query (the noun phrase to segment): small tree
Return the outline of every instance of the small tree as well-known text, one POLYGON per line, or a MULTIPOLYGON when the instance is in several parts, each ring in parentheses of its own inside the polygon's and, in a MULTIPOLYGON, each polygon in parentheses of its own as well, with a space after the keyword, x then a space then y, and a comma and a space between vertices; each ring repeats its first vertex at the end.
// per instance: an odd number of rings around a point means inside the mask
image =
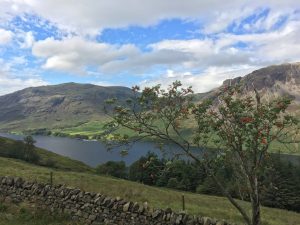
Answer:
POLYGON ((25 146, 24 147, 24 160, 33 163, 37 163, 39 160, 39 156, 36 151, 34 145, 36 141, 34 140, 32 136, 26 136, 23 141, 24 141, 25 146))
POLYGON ((221 191, 241 214, 248 225, 261 225, 260 196, 260 177, 264 172, 265 162, 268 158, 268 152, 270 148, 270 144, 276 140, 283 142, 295 142, 294 138, 298 131, 298 121, 293 117, 284 113, 291 101, 286 98, 277 98, 270 102, 261 100, 257 91, 252 95, 245 95, 236 87, 228 87, 220 92, 215 100, 207 100, 195 105, 191 87, 182 89, 180 81, 175 81, 166 91, 158 85, 150 88, 146 87, 140 93, 140 88, 136 86, 132 88, 134 98, 128 100, 126 105, 119 104, 116 99, 107 100, 107 103, 114 106, 107 111, 112 113, 112 121, 106 125, 107 132, 104 138, 109 145, 124 144, 150 137, 166 143, 170 142, 176 145, 181 149, 181 153, 176 153, 176 155, 184 154, 198 163, 204 165, 206 172, 213 180, 221 191), (220 160, 227 160, 232 165, 237 182, 244 184, 245 191, 251 202, 251 215, 231 196, 222 182, 218 180, 213 167, 220 160), (135 132, 136 136, 130 138, 126 135, 121 135, 115 131, 122 127, 135 132), (198 152, 192 151, 191 146, 198 146, 198 152), (215 150, 203 146, 215 146, 215 150))
POLYGON ((152 185, 156 184, 160 172, 163 168, 164 164, 163 163, 158 157, 155 153, 149 152, 148 152, 146 156, 139 157, 141 158, 130 165, 129 170, 129 179, 134 181, 138 181, 148 185, 152 185))
POLYGON ((127 176, 126 169, 127 171, 126 165, 124 161, 114 162, 116 161, 109 161, 104 164, 98 165, 96 168, 96 172, 100 174, 108 175, 120 178, 126 178, 127 176))

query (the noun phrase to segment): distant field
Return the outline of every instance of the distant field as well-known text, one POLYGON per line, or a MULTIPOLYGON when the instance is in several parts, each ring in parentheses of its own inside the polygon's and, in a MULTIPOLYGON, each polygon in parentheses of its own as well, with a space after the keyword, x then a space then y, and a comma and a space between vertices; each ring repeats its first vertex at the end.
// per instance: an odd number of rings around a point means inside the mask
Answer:
MULTIPOLYGON (((91 139, 95 135, 101 134, 104 130, 104 126, 108 121, 108 119, 103 119, 105 120, 97 121, 92 121, 85 123, 82 124, 78 126, 71 127, 60 129, 55 129, 50 131, 56 132, 60 132, 71 136, 80 135, 85 135, 89 137, 91 139)), ((134 135, 134 132, 124 128, 125 129, 121 129, 121 133, 124 133, 130 135, 134 135)))
MULTIPOLYGON (((241 217, 225 198, 212 196, 181 192, 168 189, 152 187, 133 182, 90 174, 84 173, 60 171, 61 170, 53 170, 48 168, 36 166, 13 159, 1 158, 0 156, 0 176, 10 175, 13 176, 19 176, 29 180, 35 180, 48 183, 50 171, 54 171, 54 183, 65 184, 72 187, 78 187, 86 191, 99 192, 114 197, 119 196, 128 200, 140 202, 144 202, 147 201, 151 207, 158 208, 165 208, 170 207, 175 210, 179 211, 181 208, 181 197, 184 193, 186 200, 186 208, 188 213, 192 214, 203 215, 235 222, 242 222, 241 217)), ((299 225, 300 218, 300 214, 284 210, 274 209, 263 207, 263 225, 299 225)), ((249 205, 248 203, 242 202, 243 205, 249 205)))
POLYGON ((59 129, 54 129, 51 131, 56 132, 61 132, 70 135, 77 135, 75 134, 86 135, 90 137, 90 138, 94 135, 96 135, 102 132, 103 131, 103 127, 105 123, 108 120, 105 120, 101 121, 92 121, 85 123, 82 124, 78 126, 71 127, 59 129))
MULTIPOLYGON (((105 121, 95 121, 91 122, 85 123, 79 126, 75 127, 57 130, 53 130, 54 132, 58 131, 72 136, 79 134, 80 135, 85 135, 89 137, 91 139, 94 135, 101 134, 104 130, 103 125, 104 127, 105 121)), ((270 152, 277 153, 282 153, 296 155, 300 155, 300 143, 287 144, 283 144, 278 142, 273 142, 270 148, 270 152)), ((120 133, 131 135, 134 135, 134 132, 124 128, 120 130, 120 133)), ((187 135, 191 134, 191 132, 188 128, 185 133, 187 135)), ((211 143, 209 147, 213 148, 217 146, 212 145, 211 143)), ((188 127, 191 124, 187 124, 188 127)))

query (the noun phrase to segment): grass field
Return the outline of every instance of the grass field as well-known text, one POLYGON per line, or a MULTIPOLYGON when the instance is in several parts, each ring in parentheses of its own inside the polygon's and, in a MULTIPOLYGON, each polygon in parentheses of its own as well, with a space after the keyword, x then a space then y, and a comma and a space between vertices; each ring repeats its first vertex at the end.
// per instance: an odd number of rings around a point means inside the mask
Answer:
POLYGON ((80 225, 71 221, 67 215, 56 214, 50 215, 47 211, 39 209, 36 205, 27 203, 22 203, 18 205, 2 201, 0 198, 0 225, 72 225, 80 225))
POLYGON ((89 136, 90 138, 94 135, 96 135, 102 132, 103 131, 103 127, 106 121, 107 120, 102 120, 104 121, 92 121, 82 124, 78 126, 71 127, 60 129, 55 129, 51 131, 56 132, 61 132, 70 135, 77 135, 77 134, 89 136))
MULTIPOLYGON (((86 191, 95 192, 99 192, 109 196, 115 197, 119 196, 128 200, 140 202, 144 202, 147 201, 152 208, 165 208, 170 207, 175 210, 180 211, 181 207, 181 197, 184 193, 186 201, 186 208, 188 213, 212 217, 226 220, 238 223, 242 222, 241 217, 225 198, 221 197, 210 196, 190 193, 185 193, 168 189, 152 187, 137 183, 124 180, 116 179, 109 177, 105 177, 87 173, 72 172, 57 170, 36 166, 13 159, 1 158, 0 156, 0 176, 4 176, 8 175, 13 176, 19 176, 29 180, 36 180, 42 182, 48 182, 50 170, 54 172, 54 183, 66 184, 71 187, 78 187, 86 191)), ((263 219, 263 225, 299 225, 300 218, 300 214, 284 210, 274 209, 264 207, 262 211, 263 219)), ((248 206, 248 203, 242 202, 243 205, 248 206)))

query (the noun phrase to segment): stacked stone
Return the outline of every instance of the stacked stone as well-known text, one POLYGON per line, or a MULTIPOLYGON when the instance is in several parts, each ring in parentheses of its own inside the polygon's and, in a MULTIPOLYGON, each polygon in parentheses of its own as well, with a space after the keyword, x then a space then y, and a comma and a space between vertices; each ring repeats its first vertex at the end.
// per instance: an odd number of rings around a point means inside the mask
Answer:
POLYGON ((13 202, 18 203, 24 201, 34 202, 40 206, 48 209, 52 212, 68 213, 73 220, 83 222, 84 224, 101 225, 105 224, 110 225, 126 225, 130 224, 135 225, 230 225, 224 221, 218 221, 214 219, 206 217, 193 216, 183 213, 175 213, 169 208, 165 210, 157 209, 151 211, 146 203, 140 204, 126 201, 118 197, 116 198, 112 198, 98 193, 84 192, 79 189, 69 188, 62 185, 56 185, 52 186, 48 184, 24 181, 22 178, 14 177, 0 177, 0 195, 13 202))

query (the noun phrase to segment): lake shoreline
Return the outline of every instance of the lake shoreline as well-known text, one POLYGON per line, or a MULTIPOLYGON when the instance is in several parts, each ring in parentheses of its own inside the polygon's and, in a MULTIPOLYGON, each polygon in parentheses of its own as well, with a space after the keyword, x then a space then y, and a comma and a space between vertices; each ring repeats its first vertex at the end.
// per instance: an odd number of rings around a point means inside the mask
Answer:
MULTIPOLYGON (((161 151, 158 147, 156 143, 152 141, 147 141, 136 143, 129 149, 129 153, 126 157, 121 155, 122 148, 118 148, 108 151, 104 143, 97 140, 91 140, 77 139, 69 137, 60 137, 48 135, 32 135, 36 142, 36 147, 42 148, 55 153, 65 156, 72 158, 70 159, 78 160, 90 166, 95 167, 100 164, 106 163, 108 161, 124 161, 126 165, 130 165, 141 157, 146 155, 148 152, 152 152, 156 153, 159 157, 168 158, 172 158, 175 152, 180 151, 179 147, 174 145, 169 145, 165 144, 164 147, 167 151, 161 151)), ((290 162, 296 165, 300 165, 300 156, 291 154, 281 153, 280 156, 281 158, 290 162)), ((1 133, 0 131, 0 136, 17 140, 23 140, 24 135, 15 134, 9 133, 1 133)), ((278 153, 271 153, 274 154, 280 154, 278 153)))
MULTIPOLYGON (((153 142, 143 142, 135 143, 131 149, 130 148, 128 156, 123 156, 120 154, 121 148, 116 148, 110 151, 108 151, 104 143, 97 140, 88 140, 78 139, 67 137, 61 137, 41 135, 32 135, 36 142, 36 147, 42 148, 52 152, 78 160, 85 163, 90 166, 94 167, 100 164, 102 164, 108 161, 124 161, 128 165, 139 159, 141 157, 146 155, 149 151, 157 153, 162 158, 162 152, 157 148, 157 144, 153 142)), ((0 133, 0 136, 16 140, 23 140, 24 135, 15 134, 9 133, 0 133)), ((170 151, 171 146, 166 146, 170 151)))

